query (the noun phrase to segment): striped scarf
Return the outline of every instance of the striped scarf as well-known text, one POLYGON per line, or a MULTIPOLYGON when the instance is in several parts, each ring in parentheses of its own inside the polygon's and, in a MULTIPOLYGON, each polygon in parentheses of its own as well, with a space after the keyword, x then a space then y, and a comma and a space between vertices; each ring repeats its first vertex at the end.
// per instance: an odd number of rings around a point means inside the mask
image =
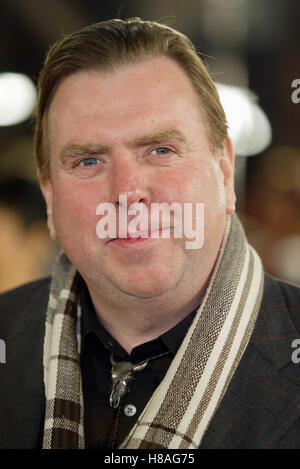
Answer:
MULTIPOLYGON (((138 420, 121 446, 126 449, 151 448, 174 449, 197 449, 221 401, 249 341, 261 303, 263 284, 263 271, 260 259, 251 246, 247 243, 244 232, 236 215, 229 217, 222 245, 204 297, 191 326, 164 378, 152 396, 138 420)), ((46 409, 43 448, 84 448, 83 410, 83 400, 80 361, 80 307, 78 299, 80 279, 75 269, 63 253, 58 259, 54 267, 47 311, 44 347, 44 376, 46 399, 46 409)))

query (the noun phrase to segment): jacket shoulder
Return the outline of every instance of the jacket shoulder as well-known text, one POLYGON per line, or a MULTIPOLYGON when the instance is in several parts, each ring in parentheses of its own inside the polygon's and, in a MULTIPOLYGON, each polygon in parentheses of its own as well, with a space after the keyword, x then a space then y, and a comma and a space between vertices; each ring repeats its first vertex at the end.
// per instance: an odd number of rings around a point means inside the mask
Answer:
POLYGON ((296 330, 300 333, 300 286, 295 285, 279 279, 272 277, 268 274, 265 274, 265 282, 263 303, 266 305, 273 306, 274 307, 273 311, 277 309, 276 305, 280 311, 281 310, 280 306, 284 304, 285 308, 284 309, 288 311, 290 317, 296 330))
POLYGON ((45 407, 45 395, 43 377, 43 348, 45 333, 45 319, 48 303, 50 279, 46 278, 19 287, 0 295, 0 338, 5 342, 5 361, 0 366, 0 402, 5 404, 0 406, 0 448, 11 449, 39 448, 39 439, 43 422, 45 407))
POLYGON ((14 299, 20 297, 28 296, 30 297, 32 293, 45 289, 49 292, 50 281, 50 277, 45 277, 19 286, 13 289, 4 292, 0 294, 0 304, 3 302, 10 301, 10 299, 14 299))
POLYGON ((15 325, 19 321, 21 316, 33 317, 31 319, 43 320, 47 309, 49 295, 50 281, 50 276, 33 282, 28 283, 9 291, 5 292, 0 295, 0 328, 2 333, 7 331, 15 325))

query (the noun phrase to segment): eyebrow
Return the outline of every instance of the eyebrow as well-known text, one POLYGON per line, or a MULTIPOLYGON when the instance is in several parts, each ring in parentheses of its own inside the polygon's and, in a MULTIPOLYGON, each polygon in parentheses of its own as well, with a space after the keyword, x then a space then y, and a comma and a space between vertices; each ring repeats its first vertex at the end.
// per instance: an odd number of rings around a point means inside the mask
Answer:
POLYGON ((177 140, 183 143, 186 143, 186 138, 183 132, 175 128, 170 128, 162 130, 153 132, 148 135, 142 136, 143 137, 138 137, 131 142, 129 142, 129 146, 137 147, 152 144, 161 143, 168 140, 173 139, 177 140))
POLYGON ((62 162, 64 163, 67 159, 76 157, 85 156, 93 156, 108 152, 109 148, 107 145, 99 144, 81 144, 69 143, 64 145, 59 155, 62 162))
MULTIPOLYGON (((132 148, 155 144, 162 143, 170 139, 179 141, 182 143, 187 143, 184 133, 179 130, 175 128, 169 128, 158 131, 155 131, 147 135, 139 137, 127 142, 127 145, 132 148)), ((68 159, 71 158, 83 156, 93 156, 110 152, 110 146, 103 144, 83 144, 69 143, 64 145, 60 153, 60 158, 63 163, 68 159)))

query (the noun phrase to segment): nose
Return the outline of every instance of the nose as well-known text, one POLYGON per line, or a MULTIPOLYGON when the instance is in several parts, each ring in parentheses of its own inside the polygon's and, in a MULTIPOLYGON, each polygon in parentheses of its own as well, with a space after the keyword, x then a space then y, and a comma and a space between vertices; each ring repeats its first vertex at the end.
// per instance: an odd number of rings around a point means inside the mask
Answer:
POLYGON ((132 161, 128 158, 122 160, 120 159, 113 164, 111 171, 111 177, 110 181, 111 187, 111 199, 114 204, 117 207, 121 206, 123 202, 119 200, 119 196, 126 196, 128 206, 134 203, 142 203, 149 207, 151 200, 150 190, 147 183, 146 172, 141 163, 137 161, 132 161))

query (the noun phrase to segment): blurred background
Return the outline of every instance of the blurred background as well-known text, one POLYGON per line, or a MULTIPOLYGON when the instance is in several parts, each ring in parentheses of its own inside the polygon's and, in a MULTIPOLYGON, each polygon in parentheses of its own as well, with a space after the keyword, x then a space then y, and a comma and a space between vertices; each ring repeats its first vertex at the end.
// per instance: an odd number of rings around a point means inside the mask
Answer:
POLYGON ((59 247, 50 239, 47 231, 45 206, 37 184, 32 145, 33 125, 30 119, 36 98, 35 84, 49 45, 63 34, 71 32, 93 22, 118 17, 123 19, 134 16, 165 22, 189 36, 204 59, 217 85, 228 119, 236 153, 236 188, 238 199, 238 213, 244 224, 249 240, 261 256, 266 272, 300 285, 300 101, 300 4, 299 0, 122 0, 0 0, 0 286, 0 292, 48 274, 59 247))

